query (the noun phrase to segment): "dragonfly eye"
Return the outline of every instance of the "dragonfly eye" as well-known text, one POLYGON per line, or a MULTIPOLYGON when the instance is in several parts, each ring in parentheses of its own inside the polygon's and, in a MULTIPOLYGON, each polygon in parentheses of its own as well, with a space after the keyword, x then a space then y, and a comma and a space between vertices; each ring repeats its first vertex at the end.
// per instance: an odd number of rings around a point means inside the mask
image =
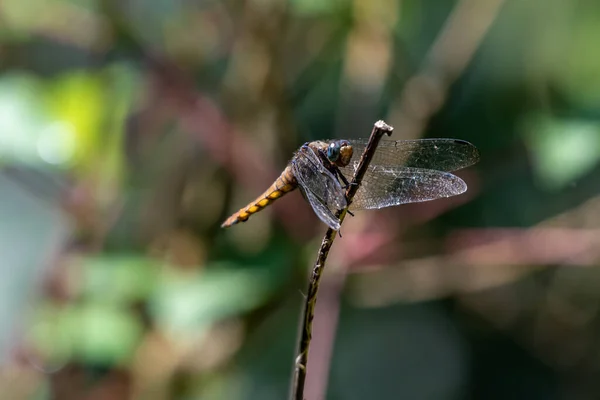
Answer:
POLYGON ((327 151, 327 158, 333 163, 335 163, 338 159, 340 155, 340 145, 337 143, 331 143, 328 148, 327 151))

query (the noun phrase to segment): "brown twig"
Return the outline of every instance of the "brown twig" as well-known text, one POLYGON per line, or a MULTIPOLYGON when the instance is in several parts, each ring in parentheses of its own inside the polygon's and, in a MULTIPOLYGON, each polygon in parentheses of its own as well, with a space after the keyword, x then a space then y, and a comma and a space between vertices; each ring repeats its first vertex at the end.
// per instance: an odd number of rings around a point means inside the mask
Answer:
MULTIPOLYGON (((309 280, 309 284, 305 304, 304 315, 295 365, 295 371, 291 398, 297 400, 303 400, 304 390, 304 386, 306 379, 308 355, 311 338, 312 328, 312 324, 317 298, 317 294, 321 277, 329 251, 337 235, 337 231, 329 228, 324 237, 315 263, 309 280)), ((381 138, 384 134, 391 135, 393 128, 381 120, 375 123, 367 145, 362 155, 352 180, 346 192, 346 195, 348 207, 337 212, 336 216, 342 222, 365 174, 381 138)))

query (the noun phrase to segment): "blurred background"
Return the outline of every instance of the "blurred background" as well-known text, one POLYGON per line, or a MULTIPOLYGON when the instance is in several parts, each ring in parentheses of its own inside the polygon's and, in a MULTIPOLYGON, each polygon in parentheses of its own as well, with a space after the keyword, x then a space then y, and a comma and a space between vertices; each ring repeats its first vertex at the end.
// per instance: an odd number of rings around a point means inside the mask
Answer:
POLYGON ((319 296, 305 397, 311 399, 600 399, 600 107, 600 3, 596 0, 288 0, 217 1, 213 0, 3 0, 0 7, 0 399, 284 399, 288 394, 306 278, 326 228, 296 191, 246 222, 224 231, 220 222, 270 186, 300 144, 313 139, 367 137, 379 118, 396 127, 393 138, 448 137, 466 139, 481 149, 481 163, 458 173, 469 185, 468 193, 452 198, 362 213, 346 220, 330 255, 319 296))

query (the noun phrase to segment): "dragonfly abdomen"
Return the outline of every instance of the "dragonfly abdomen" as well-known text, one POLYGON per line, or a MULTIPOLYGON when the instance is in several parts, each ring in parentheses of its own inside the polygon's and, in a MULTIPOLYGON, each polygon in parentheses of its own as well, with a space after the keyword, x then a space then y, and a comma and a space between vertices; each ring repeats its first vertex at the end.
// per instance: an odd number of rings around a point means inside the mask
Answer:
POLYGON ((266 191, 245 207, 241 209, 228 218, 221 226, 224 228, 238 223, 247 221, 251 215, 260 211, 287 193, 297 188, 297 182, 293 174, 291 167, 287 166, 280 176, 276 180, 266 191))

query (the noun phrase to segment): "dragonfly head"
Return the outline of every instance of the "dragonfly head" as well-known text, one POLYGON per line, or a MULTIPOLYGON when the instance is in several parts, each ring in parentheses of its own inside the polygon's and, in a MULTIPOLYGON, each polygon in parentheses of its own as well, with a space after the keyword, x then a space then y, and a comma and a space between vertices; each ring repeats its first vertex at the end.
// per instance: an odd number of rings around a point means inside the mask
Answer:
POLYGON ((346 140, 338 140, 333 142, 328 146, 327 151, 327 157, 331 163, 337 166, 342 167, 347 166, 350 162, 353 154, 353 150, 351 144, 346 140))

